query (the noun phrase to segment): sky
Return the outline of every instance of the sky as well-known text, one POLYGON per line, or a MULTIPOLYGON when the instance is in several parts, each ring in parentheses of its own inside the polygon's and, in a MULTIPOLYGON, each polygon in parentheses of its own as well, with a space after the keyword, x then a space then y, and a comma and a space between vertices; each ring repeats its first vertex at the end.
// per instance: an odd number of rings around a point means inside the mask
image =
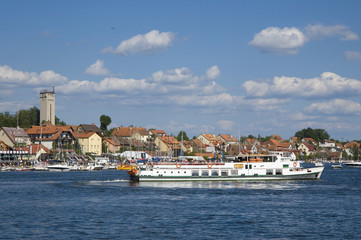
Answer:
POLYGON ((100 116, 104 114, 111 117, 112 123, 107 127, 133 126, 164 130, 169 134, 177 135, 181 131, 185 131, 189 137, 198 136, 203 133, 230 134, 236 137, 252 135, 264 137, 277 134, 286 140, 304 128, 325 129, 331 138, 346 141, 361 140, 361 0, 317 0, 271 1, 253 0, 217 1, 213 0, 171 1, 126 1, 81 1, 1 0, 0 7, 0 111, 15 114, 17 110, 40 106, 40 90, 55 87, 56 99, 56 116, 70 125, 100 123, 100 116))

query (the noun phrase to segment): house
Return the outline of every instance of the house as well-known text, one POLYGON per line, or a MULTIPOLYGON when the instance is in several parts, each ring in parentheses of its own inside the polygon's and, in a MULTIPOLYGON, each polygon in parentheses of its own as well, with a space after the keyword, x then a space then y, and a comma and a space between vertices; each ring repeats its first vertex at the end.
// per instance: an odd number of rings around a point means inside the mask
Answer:
POLYGON ((289 141, 290 143, 294 145, 298 143, 299 141, 300 140, 296 137, 294 136, 290 138, 289 141))
POLYGON ((8 127, 4 127, 0 129, 0 141, 3 141, 4 144, 11 148, 13 148, 17 146, 25 146, 31 144, 31 140, 27 133, 24 130, 24 129, 17 127, 19 128, 8 127))
POLYGON ((107 148, 108 152, 113 152, 111 153, 119 152, 120 150, 120 143, 113 140, 113 139, 106 137, 105 136, 103 143, 104 141, 104 143, 107 148))
POLYGON ((201 141, 204 145, 209 146, 216 146, 222 144, 222 142, 216 135, 212 134, 201 134, 197 139, 201 141))
POLYGON ((360 148, 360 144, 356 142, 350 142, 344 145, 344 149, 347 154, 347 155, 352 156, 354 156, 355 149, 356 150, 360 148))
POLYGON ((114 139, 115 138, 119 140, 122 138, 131 139, 131 127, 124 127, 120 126, 122 127, 115 128, 111 134, 111 137, 114 139))
POLYGON ((193 150, 193 152, 205 152, 206 150, 206 145, 203 144, 201 140, 197 139, 193 139, 192 138, 191 143, 193 150))
POLYGON ((165 136, 161 137, 157 136, 154 142, 155 144, 161 152, 173 153, 170 155, 179 155, 177 154, 180 150, 180 144, 178 140, 171 136, 165 136))
POLYGON ((274 139, 280 142, 280 141, 284 141, 283 140, 279 135, 273 135, 272 134, 271 139, 274 139))
POLYGON ((182 144, 180 145, 182 145, 182 149, 183 153, 188 152, 193 152, 193 147, 191 141, 189 141, 183 140, 182 144))
POLYGON ((320 142, 319 145, 319 147, 326 148, 332 148, 336 147, 336 143, 334 141, 326 140, 324 142, 320 142))
POLYGON ((74 127, 72 126, 58 126, 52 125, 49 123, 44 126, 33 126, 25 132, 29 135, 33 143, 37 144, 41 144, 45 146, 47 148, 53 150, 51 149, 58 148, 65 148, 69 145, 73 144, 74 140, 74 138, 72 134, 74 131, 74 127))
POLYGON ((72 132, 73 137, 78 141, 79 145, 80 148, 83 154, 91 154, 98 155, 98 156, 102 154, 102 138, 100 134, 95 132, 82 133, 76 132, 72 132))
POLYGON ((132 127, 132 132, 131 137, 134 139, 136 139, 142 142, 148 142, 149 140, 149 132, 144 128, 138 127, 134 127, 133 129, 132 127))
MULTIPOLYGON (((51 153, 50 149, 49 149, 43 145, 35 144, 30 144, 32 145, 28 145, 25 147, 21 148, 21 151, 26 151, 28 152, 29 160, 32 161, 44 161, 50 159, 50 155, 51 153)), ((15 149, 20 151, 20 148, 15 149)))
POLYGON ((279 141, 275 139, 271 139, 273 138, 270 139, 266 142, 265 142, 267 145, 269 150, 272 151, 276 151, 280 150, 281 146, 279 141))
POLYGON ((239 143, 237 139, 231 135, 221 134, 220 133, 219 138, 226 146, 227 146, 231 144, 235 144, 239 143))
POLYGON ((248 139, 245 139, 243 143, 247 145, 251 145, 250 146, 254 145, 258 145, 261 143, 256 139, 250 138, 246 138, 248 139))
POLYGON ((102 130, 97 126, 93 123, 91 124, 80 124, 76 130, 77 132, 82 133, 86 133, 93 132, 97 133, 101 136, 105 135, 104 134, 102 130))
POLYGON ((302 142, 307 142, 314 145, 317 145, 317 142, 312 138, 304 138, 303 137, 302 142))
POLYGON ((298 148, 298 150, 301 150, 306 156, 310 156, 308 155, 315 153, 316 149, 314 145, 311 144, 306 141, 304 141, 298 148))
POLYGON ((159 136, 161 137, 166 136, 168 135, 164 132, 166 131, 160 130, 151 129, 150 131, 149 129, 149 135, 154 136, 159 136))
POLYGON ((4 142, 0 140, 0 151, 5 151, 9 150, 9 146, 7 146, 4 142))

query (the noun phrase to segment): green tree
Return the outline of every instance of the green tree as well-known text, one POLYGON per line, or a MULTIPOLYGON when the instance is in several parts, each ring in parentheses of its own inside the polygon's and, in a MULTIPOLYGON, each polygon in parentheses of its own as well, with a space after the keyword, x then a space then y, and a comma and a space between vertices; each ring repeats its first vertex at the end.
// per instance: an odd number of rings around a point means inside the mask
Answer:
POLYGON ((295 136, 299 138, 299 139, 306 138, 312 138, 317 142, 321 142, 330 138, 329 134, 323 129, 318 129, 306 128, 308 129, 303 129, 300 131, 296 132, 295 136))
POLYGON ((107 126, 111 123, 111 119, 110 117, 105 115, 101 115, 100 118, 100 122, 101 124, 100 129, 104 131, 108 130, 107 129, 107 126))
POLYGON ((178 141, 181 141, 182 137, 183 134, 183 140, 189 141, 189 139, 186 133, 187 132, 182 131, 181 130, 176 138, 178 141))

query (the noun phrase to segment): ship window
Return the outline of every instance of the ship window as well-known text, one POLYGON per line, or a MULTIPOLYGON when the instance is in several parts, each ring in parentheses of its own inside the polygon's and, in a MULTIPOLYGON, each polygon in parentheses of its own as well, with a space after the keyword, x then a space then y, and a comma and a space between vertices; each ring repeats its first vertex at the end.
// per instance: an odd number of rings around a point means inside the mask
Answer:
POLYGON ((228 176, 228 171, 221 171, 221 176, 228 176))
POLYGON ((276 169, 276 175, 282 175, 282 169, 276 169))
POLYGON ((252 164, 246 164, 245 167, 245 169, 252 169, 252 164))
POLYGON ((231 175, 238 175, 238 170, 231 170, 231 175))
POLYGON ((192 172, 192 176, 199 176, 199 171, 197 170, 193 170, 192 172))
POLYGON ((209 176, 209 174, 208 170, 203 170, 202 172, 202 176, 209 176))
POLYGON ((218 170, 212 170, 212 174, 211 172, 212 176, 218 176, 219 175, 218 170))
POLYGON ((266 175, 273 175, 273 169, 267 169, 266 171, 266 175))
POLYGON ((289 168, 289 165, 288 164, 284 164, 283 167, 284 168, 289 168))

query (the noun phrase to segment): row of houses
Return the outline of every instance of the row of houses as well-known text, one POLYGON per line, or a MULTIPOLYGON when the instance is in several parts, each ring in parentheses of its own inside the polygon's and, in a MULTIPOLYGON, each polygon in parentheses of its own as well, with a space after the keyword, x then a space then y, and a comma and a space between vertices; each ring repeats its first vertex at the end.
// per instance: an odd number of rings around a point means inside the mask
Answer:
POLYGON ((12 150, 23 151, 27 151, 32 153, 41 151, 46 153, 57 150, 70 148, 75 149, 84 154, 100 155, 104 153, 118 153, 129 150, 147 151, 151 156, 177 156, 189 153, 205 157, 214 158, 218 154, 223 154, 236 155, 241 154, 264 153, 271 151, 291 151, 300 156, 304 156, 317 155, 323 158, 332 159, 343 159, 343 152, 352 157, 355 148, 359 149, 360 144, 356 142, 351 142, 343 146, 339 143, 328 140, 319 144, 311 138, 298 139, 295 137, 285 140, 278 135, 272 135, 268 141, 262 142, 254 138, 248 138, 241 142, 231 135, 227 134, 213 135, 215 134, 202 134, 195 138, 188 141, 179 141, 173 136, 168 135, 164 130, 148 129, 140 127, 118 127, 113 130, 110 137, 105 137, 102 131, 94 124, 86 124, 62 126, 57 126, 47 123, 43 126, 33 126, 28 129, 4 127, 0 129, 0 151, 12 150))

